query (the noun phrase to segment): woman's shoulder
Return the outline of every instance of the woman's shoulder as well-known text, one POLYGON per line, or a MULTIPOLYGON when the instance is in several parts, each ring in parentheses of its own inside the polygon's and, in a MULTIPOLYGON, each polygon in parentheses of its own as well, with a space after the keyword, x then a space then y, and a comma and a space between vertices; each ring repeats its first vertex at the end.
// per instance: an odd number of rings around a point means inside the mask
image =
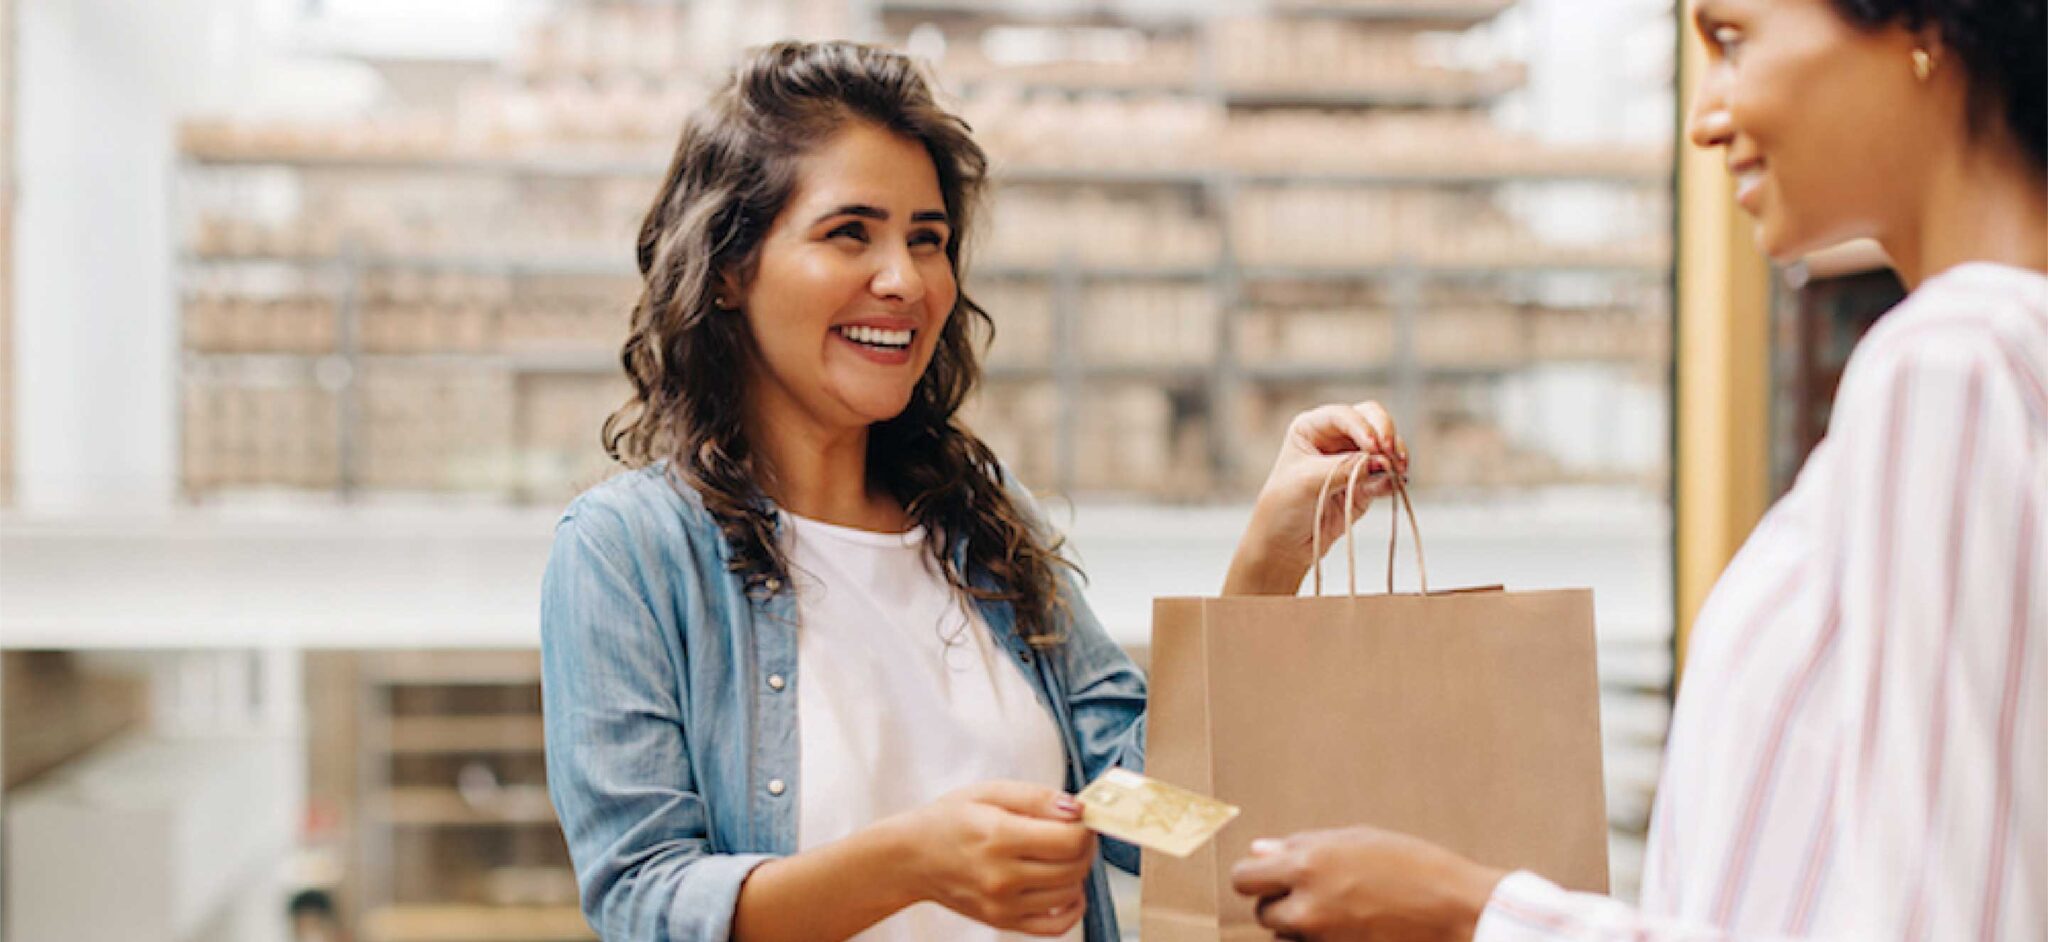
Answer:
POLYGON ((1978 373, 2008 378, 2032 393, 2048 382, 2048 274, 2000 265, 1973 264, 1957 267, 1928 280, 1877 323, 1855 351, 1843 381, 1845 395, 1856 386, 1851 380, 1871 380, 1888 389, 1902 378, 1965 380, 1978 373))
POLYGON ((566 507, 558 522, 558 529, 571 529, 602 542, 637 545, 653 542, 689 541, 705 528, 716 528, 697 491, 670 471, 667 462, 657 462, 643 467, 622 470, 582 492, 566 507))
POLYGON ((1913 362, 1965 357, 1975 353, 1994 353, 2016 365, 2039 371, 2048 367, 2048 274, 2009 266, 1978 263, 1959 266, 1927 280, 1878 323, 1866 341, 1872 352, 1913 362))

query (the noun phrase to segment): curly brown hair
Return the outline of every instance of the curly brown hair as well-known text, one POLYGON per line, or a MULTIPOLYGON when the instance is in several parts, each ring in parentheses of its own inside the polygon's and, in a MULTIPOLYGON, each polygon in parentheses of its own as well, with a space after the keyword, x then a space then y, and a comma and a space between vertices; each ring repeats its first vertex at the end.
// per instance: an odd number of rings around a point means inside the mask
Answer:
MULTIPOLYGON (((864 121, 922 145, 932 159, 953 234, 944 251, 957 278, 974 208, 984 187, 987 159, 963 121, 938 105, 917 65, 903 55, 865 44, 784 42, 748 52, 719 90, 687 120, 661 189, 641 227, 637 255, 644 284, 620 358, 635 393, 603 426, 602 443, 612 458, 635 468, 666 459, 676 481, 696 490, 730 546, 730 566, 752 592, 771 591, 772 579, 787 585, 788 558, 777 536, 776 509, 761 485, 764 470, 742 427, 744 372, 756 358, 743 320, 716 307, 721 285, 753 279, 762 242, 795 189, 797 160, 851 122, 864 121)), ((992 451, 955 418, 980 378, 977 348, 994 334, 991 318, 962 291, 937 341, 935 353, 902 414, 870 427, 867 474, 931 535, 925 544, 949 584, 971 598, 1010 603, 1020 637, 1041 648, 1060 642, 1062 613, 1060 540, 1036 525, 1010 490, 992 451)))

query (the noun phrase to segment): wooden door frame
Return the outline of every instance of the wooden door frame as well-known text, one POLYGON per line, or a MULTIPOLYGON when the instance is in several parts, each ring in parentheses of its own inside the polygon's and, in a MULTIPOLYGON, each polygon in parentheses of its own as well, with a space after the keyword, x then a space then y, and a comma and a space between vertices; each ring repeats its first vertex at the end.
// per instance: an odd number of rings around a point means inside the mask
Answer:
POLYGON ((1677 314, 1674 404, 1674 557, 1677 665, 1681 671, 1691 626, 1715 581, 1765 510, 1768 502, 1770 357, 1770 267, 1754 243, 1753 223, 1732 199, 1732 182, 1721 151, 1694 148, 1684 136, 1684 118, 1705 59, 1702 45, 1692 33, 1685 0, 1678 0, 1680 118, 1677 163, 1677 314))

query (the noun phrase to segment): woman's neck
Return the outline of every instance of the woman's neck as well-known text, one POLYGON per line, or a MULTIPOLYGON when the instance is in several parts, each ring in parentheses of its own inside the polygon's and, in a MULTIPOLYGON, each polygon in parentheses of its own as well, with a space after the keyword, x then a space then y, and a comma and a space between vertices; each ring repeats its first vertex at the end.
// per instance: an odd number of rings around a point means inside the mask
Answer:
POLYGON ((1924 280, 1968 262, 1989 262, 2048 272, 2048 183, 2021 147, 2007 140, 1959 147, 1938 161, 1919 199, 1916 213, 1882 242, 1907 289, 1916 289, 1924 280))
POLYGON ((829 428, 796 410, 772 408, 749 409, 746 434, 764 478, 760 483, 765 493, 782 509, 799 516, 853 528, 880 531, 901 531, 907 524, 901 509, 885 495, 878 495, 870 490, 867 469, 868 428, 829 428))

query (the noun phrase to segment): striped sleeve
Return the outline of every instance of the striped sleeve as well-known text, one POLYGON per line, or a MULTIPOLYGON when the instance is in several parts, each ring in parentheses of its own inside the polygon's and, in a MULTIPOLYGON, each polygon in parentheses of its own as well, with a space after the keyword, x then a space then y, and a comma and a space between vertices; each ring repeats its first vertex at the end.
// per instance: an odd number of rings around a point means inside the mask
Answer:
MULTIPOLYGON (((1617 940, 1641 940, 1649 942, 1714 942, 1732 937, 1717 929, 1647 916, 1635 908, 1606 896, 1567 891, 1530 872, 1517 872, 1500 882, 1476 929, 1473 942, 1613 942, 1617 940)), ((1747 934, 1744 939, 1769 942, 1783 937, 1747 934)))

